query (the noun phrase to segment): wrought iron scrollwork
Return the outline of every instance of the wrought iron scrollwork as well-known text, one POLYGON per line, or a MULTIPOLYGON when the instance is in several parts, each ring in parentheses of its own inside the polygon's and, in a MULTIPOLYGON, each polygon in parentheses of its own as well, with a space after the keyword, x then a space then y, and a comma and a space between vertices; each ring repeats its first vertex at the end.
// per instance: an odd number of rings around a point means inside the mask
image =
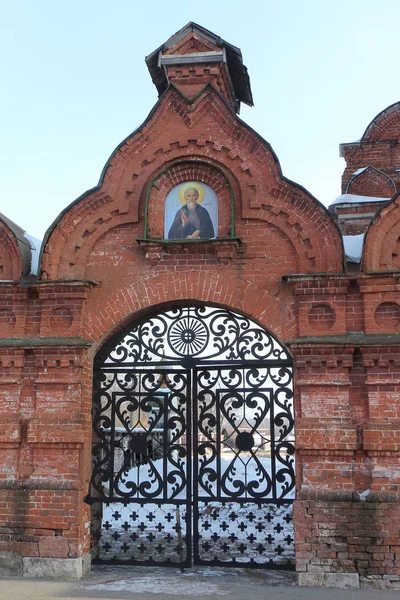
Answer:
POLYGON ((89 499, 93 505, 93 542, 98 560, 139 564, 222 564, 257 566, 291 565, 293 561, 293 531, 291 509, 294 496, 294 435, 292 363, 289 354, 274 337, 247 318, 221 308, 193 306, 182 307, 155 315, 131 327, 109 343, 97 356, 94 378, 93 416, 93 467, 89 499))
POLYGON ((138 364, 158 361, 174 361, 187 357, 196 358, 200 360, 210 360, 217 357, 221 360, 253 361, 270 360, 279 361, 290 360, 287 352, 270 334, 245 317, 220 308, 202 307, 183 307, 158 314, 131 328, 125 334, 111 350, 106 359, 108 364, 122 365, 128 362, 138 364))

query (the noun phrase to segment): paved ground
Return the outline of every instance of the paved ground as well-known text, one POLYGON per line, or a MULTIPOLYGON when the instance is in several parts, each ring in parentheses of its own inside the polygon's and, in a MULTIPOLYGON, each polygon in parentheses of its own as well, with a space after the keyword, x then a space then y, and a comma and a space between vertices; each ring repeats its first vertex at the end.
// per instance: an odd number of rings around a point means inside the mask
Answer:
POLYGON ((126 567, 119 568, 103 566, 93 569, 91 576, 83 581, 75 582, 21 579, 17 578, 0 580, 0 600, 81 600, 85 599, 100 600, 114 599, 147 600, 192 600, 197 597, 201 600, 223 600, 224 595, 230 600, 387 600, 400 600, 400 591, 348 590, 328 588, 313 588, 297 587, 295 573, 240 569, 198 568, 181 572, 173 569, 126 567))

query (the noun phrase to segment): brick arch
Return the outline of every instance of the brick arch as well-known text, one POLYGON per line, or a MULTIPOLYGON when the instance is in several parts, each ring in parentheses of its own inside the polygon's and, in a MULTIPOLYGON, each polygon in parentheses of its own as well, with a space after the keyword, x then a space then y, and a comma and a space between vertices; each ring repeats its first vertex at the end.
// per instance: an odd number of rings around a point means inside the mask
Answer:
POLYGON ((392 178, 380 170, 370 165, 359 172, 352 176, 347 186, 345 193, 366 196, 390 198, 396 193, 396 186, 392 178))
POLYGON ((373 119, 366 129, 361 139, 361 143, 366 142, 400 139, 400 102, 396 102, 383 110, 373 119))
POLYGON ((220 167, 234 187, 236 201, 239 205, 238 218, 267 221, 280 229, 284 225, 284 232, 300 256, 299 263, 302 272, 337 272, 343 270, 343 252, 340 234, 327 210, 304 189, 283 177, 278 160, 269 144, 235 116, 219 94, 209 86, 194 102, 190 102, 176 90, 171 88, 163 97, 142 127, 123 142, 113 154, 103 173, 100 186, 84 195, 64 212, 46 235, 42 260, 42 279, 81 278, 84 271, 85 261, 99 236, 123 222, 144 223, 144 198, 154 176, 169 164, 187 159, 201 160, 220 167))
POLYGON ((170 306, 177 302, 193 301, 218 305, 244 314, 257 322, 282 342, 297 336, 297 322, 291 306, 251 283, 245 281, 240 289, 225 277, 216 273, 206 274, 200 278, 198 273, 191 272, 182 274, 175 273, 159 275, 118 290, 108 297, 102 307, 94 306, 92 310, 88 307, 84 327, 84 336, 94 342, 91 351, 94 355, 107 339, 121 329, 132 319, 132 315, 140 316, 157 307, 170 306))
POLYGON ((0 217, 0 280, 17 280, 21 278, 24 273, 24 267, 23 260, 16 236, 6 222, 4 222, 0 217))
POLYGON ((365 272, 400 270, 400 195, 398 194, 393 201, 381 209, 370 226, 367 232, 364 244, 363 253, 363 268, 365 272))

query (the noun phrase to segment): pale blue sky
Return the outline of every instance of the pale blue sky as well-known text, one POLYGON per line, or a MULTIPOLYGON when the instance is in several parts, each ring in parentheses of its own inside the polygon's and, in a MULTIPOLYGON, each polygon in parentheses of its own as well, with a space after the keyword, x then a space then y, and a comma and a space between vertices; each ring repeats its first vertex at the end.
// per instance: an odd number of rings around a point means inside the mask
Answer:
POLYGON ((104 164, 116 145, 141 124, 158 99, 143 59, 189 21, 195 21, 240 48, 250 76, 255 107, 243 107, 240 116, 271 144, 279 158, 284 175, 302 185, 328 206, 340 193, 340 179, 345 163, 338 156, 338 143, 358 140, 372 118, 385 107, 399 100, 398 81, 398 25, 400 21, 400 0, 288 0, 282 1, 240 0, 165 1, 141 2, 127 0, 0 0, 0 39, 2 92, 0 98, 0 211, 37 237, 41 237, 60 212, 77 197, 97 183, 104 164))

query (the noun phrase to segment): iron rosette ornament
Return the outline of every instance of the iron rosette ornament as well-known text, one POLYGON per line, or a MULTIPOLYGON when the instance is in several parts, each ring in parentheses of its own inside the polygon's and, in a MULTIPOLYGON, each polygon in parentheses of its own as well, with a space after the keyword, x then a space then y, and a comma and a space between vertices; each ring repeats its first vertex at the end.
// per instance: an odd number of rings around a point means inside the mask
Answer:
POLYGON ((163 361, 179 361, 189 357, 200 361, 217 359, 223 361, 252 361, 273 360, 277 362, 291 360, 287 352, 271 335, 256 324, 245 317, 222 308, 200 307, 181 307, 156 315, 133 327, 111 351, 106 359, 106 363, 122 364, 127 362, 144 363, 163 361))

